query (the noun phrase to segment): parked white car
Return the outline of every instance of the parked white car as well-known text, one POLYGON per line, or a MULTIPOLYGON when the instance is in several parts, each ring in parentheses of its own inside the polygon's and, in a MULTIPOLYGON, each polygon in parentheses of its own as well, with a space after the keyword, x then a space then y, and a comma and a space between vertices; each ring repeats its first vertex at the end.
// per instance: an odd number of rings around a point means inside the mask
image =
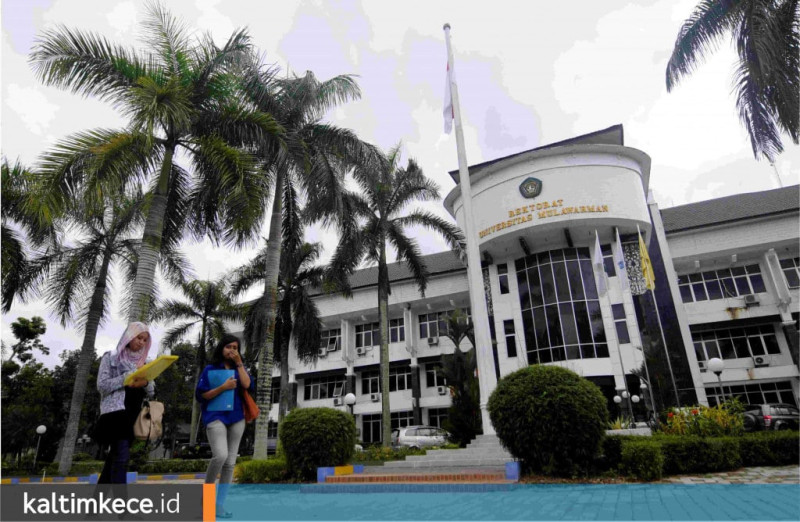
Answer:
POLYGON ((440 428, 429 426, 408 426, 403 428, 393 430, 392 435, 392 442, 393 446, 415 448, 421 448, 435 446, 442 446, 447 442, 448 432, 440 428))

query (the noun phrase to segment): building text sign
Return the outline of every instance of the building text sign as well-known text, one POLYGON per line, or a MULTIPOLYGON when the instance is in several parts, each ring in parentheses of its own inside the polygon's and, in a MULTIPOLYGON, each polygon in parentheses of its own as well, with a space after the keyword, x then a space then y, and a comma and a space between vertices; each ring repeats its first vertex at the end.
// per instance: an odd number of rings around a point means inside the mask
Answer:
POLYGON ((609 206, 606 204, 571 206, 565 206, 563 198, 556 200, 527 205, 513 209, 508 209, 508 215, 509 219, 495 224, 478 232, 480 239, 504 229, 530 222, 535 218, 539 220, 570 214, 583 213, 605 213, 609 212, 609 206))

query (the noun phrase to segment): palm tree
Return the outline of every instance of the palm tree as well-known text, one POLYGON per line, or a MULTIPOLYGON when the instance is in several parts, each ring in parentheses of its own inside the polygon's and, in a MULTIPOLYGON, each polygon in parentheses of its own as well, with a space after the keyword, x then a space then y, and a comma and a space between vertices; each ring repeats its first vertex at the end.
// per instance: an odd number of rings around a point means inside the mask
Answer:
POLYGON ((268 141, 281 131, 269 115, 253 109, 241 99, 239 71, 243 64, 249 64, 252 47, 244 29, 234 32, 222 48, 216 47, 209 33, 193 41, 187 28, 158 4, 149 4, 144 28, 151 52, 143 53, 116 45, 99 35, 59 26, 44 33, 35 44, 30 60, 37 76, 43 83, 112 102, 129 120, 128 128, 117 130, 100 129, 76 134, 62 141, 42 158, 43 181, 39 189, 47 211, 58 212, 69 202, 68 197, 78 185, 90 188, 82 193, 96 194, 101 190, 119 190, 131 184, 149 180, 152 187, 132 295, 129 319, 145 321, 153 301, 154 275, 162 245, 177 245, 187 225, 196 237, 210 236, 214 241, 240 245, 251 239, 261 224, 268 187, 255 157, 239 147, 268 141), (176 154, 184 154, 191 162, 195 178, 193 187, 188 172, 175 162, 176 154))
POLYGON ((472 440, 481 430, 481 416, 479 400, 479 389, 478 380, 475 374, 477 368, 475 352, 474 328, 467 314, 463 310, 457 309, 447 315, 446 320, 446 335, 454 343, 455 349, 453 355, 443 355, 440 369, 451 391, 452 403, 444 426, 450 433, 453 440, 463 447, 472 440), (460 345, 465 338, 469 340, 473 347, 466 352, 462 352, 460 345))
POLYGON ((748 132, 755 158, 766 157, 770 163, 784 150, 780 134, 785 131, 796 145, 800 136, 800 13, 797 0, 702 0, 680 30, 673 52, 666 69, 666 82, 668 91, 672 90, 683 77, 691 73, 707 52, 712 51, 726 34, 730 34, 735 43, 739 58, 734 80, 740 119, 748 132))
POLYGON ((25 202, 31 193, 33 174, 18 162, 10 165, 4 157, 2 163, 2 179, 0 183, 2 194, 2 237, 0 241, 2 265, 2 309, 4 313, 10 310, 15 297, 23 297, 34 288, 38 275, 30 261, 30 257, 38 252, 28 252, 28 246, 44 247, 46 243, 54 241, 53 229, 37 219, 36 215, 27 210, 25 202))
POLYGON ((351 223, 342 222, 340 241, 331 263, 332 274, 351 273, 363 259, 378 265, 378 292, 379 326, 381 345, 380 358, 382 401, 382 437, 384 446, 389 446, 391 438, 389 392, 389 340, 388 297, 391 291, 387 265, 387 241, 396 250, 398 259, 403 261, 409 268, 423 297, 427 284, 428 272, 416 241, 406 235, 405 228, 409 226, 422 226, 439 233, 456 253, 461 254, 464 238, 458 228, 444 219, 419 209, 404 213, 408 205, 415 201, 427 201, 439 199, 439 192, 435 184, 426 178, 414 160, 409 160, 406 168, 399 168, 400 150, 399 144, 386 155, 358 166, 354 171, 354 177, 360 189, 360 193, 348 192, 343 199, 347 210, 340 215, 353 219, 351 223))
MULTIPOLYGON (((193 382, 195 386, 207 362, 207 348, 212 347, 215 341, 226 333, 225 322, 238 321, 242 318, 241 308, 234 303, 228 290, 227 282, 223 278, 216 281, 195 280, 181 284, 180 289, 188 301, 168 300, 153 310, 152 321, 184 321, 168 330, 162 341, 163 348, 170 348, 181 342, 189 330, 196 326, 200 327, 198 343, 196 349, 196 363, 193 382)), ((198 401, 193 400, 190 443, 195 444, 200 412, 198 401)))
MULTIPOLYGON (((277 358, 280 364, 280 380, 279 423, 290 409, 289 354, 291 340, 294 339, 298 357, 306 361, 316 360, 321 338, 321 326, 318 309, 310 295, 310 290, 321 287, 325 271, 324 267, 314 265, 322 253, 322 245, 318 243, 304 243, 297 249, 285 246, 282 250, 280 274, 278 284, 279 299, 275 331, 275 343, 279 349, 277 358)), ((265 265, 266 251, 262 250, 254 260, 234 272, 232 288, 234 293, 238 295, 265 279, 265 265)), ((252 312, 245 322, 245 337, 257 346, 259 335, 263 335, 264 331, 253 327, 253 317, 252 312)), ((251 312, 265 308, 260 298, 250 306, 251 312)))
MULTIPOLYGON (((253 320, 265 330, 265 337, 255 346, 258 356, 258 370, 256 402, 263 411, 269 411, 271 404, 271 375, 273 362, 278 293, 278 283, 282 245, 288 244, 297 249, 302 241, 302 229, 300 223, 288 223, 283 213, 286 206, 286 216, 298 216, 296 211, 298 195, 306 196, 307 208, 314 208, 316 217, 333 214, 340 210, 338 197, 343 191, 344 171, 361 160, 373 151, 350 131, 322 122, 324 114, 342 103, 360 97, 360 92, 352 77, 344 75, 321 82, 309 71, 304 76, 275 79, 271 71, 253 68, 246 81, 249 101, 262 112, 273 115, 283 130, 281 147, 272 142, 259 150, 259 154, 265 161, 267 170, 271 176, 274 196, 265 259, 264 293, 253 320)), ((260 415, 256 422, 254 449, 254 459, 267 458, 268 415, 260 415)))
MULTIPOLYGON (((73 205, 67 213, 65 227, 80 238, 74 245, 62 246, 52 253, 33 260, 46 275, 46 297, 64 327, 72 321, 84 326, 84 336, 78 361, 67 424, 59 464, 59 473, 67 474, 71 466, 90 369, 96 357, 95 344, 98 329, 109 310, 110 272, 114 264, 120 265, 130 279, 135 271, 139 241, 133 238, 143 224, 144 198, 140 192, 129 195, 121 194, 106 199, 104 206, 73 205)), ((177 259, 167 264, 177 271, 176 277, 182 277, 183 262, 177 259)))

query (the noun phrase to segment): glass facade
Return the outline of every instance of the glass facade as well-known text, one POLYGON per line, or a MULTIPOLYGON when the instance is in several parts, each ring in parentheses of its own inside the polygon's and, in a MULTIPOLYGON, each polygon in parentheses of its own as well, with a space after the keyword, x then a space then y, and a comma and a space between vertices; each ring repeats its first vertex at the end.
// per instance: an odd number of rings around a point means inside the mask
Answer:
POLYGON ((781 354, 774 326, 770 324, 735 328, 718 329, 693 332, 692 336, 696 355, 699 361, 704 361, 713 358, 730 359, 747 358, 769 354, 781 354))
POLYGON ((534 254, 515 261, 524 330, 525 344, 529 363, 546 363, 556 361, 605 357, 609 355, 594 275, 588 248, 570 248, 534 254))
POLYGON ((759 265, 755 264, 726 269, 706 271, 701 273, 682 275, 677 278, 683 303, 697 302, 734 297, 767 292, 761 273, 759 265))

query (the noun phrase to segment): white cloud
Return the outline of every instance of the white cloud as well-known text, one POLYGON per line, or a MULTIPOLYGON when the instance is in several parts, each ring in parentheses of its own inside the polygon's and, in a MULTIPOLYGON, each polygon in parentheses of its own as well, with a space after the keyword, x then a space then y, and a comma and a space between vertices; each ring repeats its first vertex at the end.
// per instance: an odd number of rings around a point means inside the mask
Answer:
POLYGON ((21 87, 19 84, 13 83, 8 86, 6 105, 13 111, 20 116, 27 128, 33 133, 40 136, 49 128, 59 109, 57 105, 50 103, 46 96, 36 87, 21 87))
POLYGON ((135 3, 131 1, 128 1, 119 4, 110 12, 107 14, 106 18, 110 26, 116 30, 116 37, 118 38, 132 33, 137 26, 137 15, 135 3))

